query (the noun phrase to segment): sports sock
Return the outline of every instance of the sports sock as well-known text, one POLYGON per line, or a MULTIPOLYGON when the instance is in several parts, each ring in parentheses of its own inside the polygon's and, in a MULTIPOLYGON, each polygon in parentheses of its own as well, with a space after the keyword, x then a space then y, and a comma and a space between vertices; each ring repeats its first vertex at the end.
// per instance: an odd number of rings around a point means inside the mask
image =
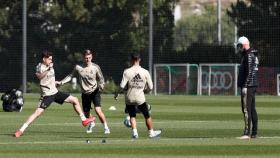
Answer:
POLYGON ((137 129, 135 127, 133 130, 132 128, 133 135, 138 135, 137 129))
POLYGON ((18 129, 22 132, 24 132, 24 131, 28 126, 28 124, 24 123, 20 129, 18 129))
POLYGON ((109 128, 106 122, 104 122, 103 125, 104 125, 104 129, 109 129, 109 128))
POLYGON ((85 115, 83 114, 81 114, 79 115, 82 121, 85 121, 86 119, 85 115))

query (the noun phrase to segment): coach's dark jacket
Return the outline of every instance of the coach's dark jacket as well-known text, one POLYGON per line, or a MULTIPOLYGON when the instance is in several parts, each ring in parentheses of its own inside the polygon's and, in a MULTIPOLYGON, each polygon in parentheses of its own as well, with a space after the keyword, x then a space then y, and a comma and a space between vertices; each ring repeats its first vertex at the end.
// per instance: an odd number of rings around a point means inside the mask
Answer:
POLYGON ((242 52, 242 56, 241 63, 239 68, 238 83, 238 87, 242 88, 253 87, 257 87, 257 78, 258 66, 259 62, 257 56, 257 50, 251 48, 247 50, 242 52))

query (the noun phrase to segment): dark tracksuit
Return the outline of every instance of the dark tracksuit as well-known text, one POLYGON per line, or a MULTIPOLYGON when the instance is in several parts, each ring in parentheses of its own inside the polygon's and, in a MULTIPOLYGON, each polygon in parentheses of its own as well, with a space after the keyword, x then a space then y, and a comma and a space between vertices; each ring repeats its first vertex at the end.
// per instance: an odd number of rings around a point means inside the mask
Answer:
POLYGON ((257 56, 257 51, 251 48, 247 50, 242 52, 242 56, 241 63, 239 68, 238 83, 238 87, 240 87, 241 91, 241 104, 242 110, 244 117, 245 126, 243 135, 253 136, 257 135, 258 125, 258 117, 255 104, 255 95, 257 86, 257 82, 258 64, 259 64, 257 56), (244 88, 248 88, 246 92, 244 88))

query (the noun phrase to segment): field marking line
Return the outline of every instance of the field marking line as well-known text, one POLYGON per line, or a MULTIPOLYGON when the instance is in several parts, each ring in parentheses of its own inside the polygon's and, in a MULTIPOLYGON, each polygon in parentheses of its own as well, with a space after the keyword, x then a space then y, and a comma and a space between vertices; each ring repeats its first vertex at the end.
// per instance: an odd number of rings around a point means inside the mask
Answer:
MULTIPOLYGON (((173 123, 202 123, 217 122, 228 122, 226 121, 186 121, 182 120, 184 121, 155 121, 152 123, 158 124, 173 123)), ((70 125, 80 125, 80 123, 35 123, 37 124, 33 124, 33 126, 36 125, 40 126, 42 125, 53 126, 51 125, 55 126, 66 125, 72 126, 70 125)), ((123 121, 119 122, 115 122, 109 123, 112 125, 118 125, 123 124, 123 121)), ((145 124, 145 122, 136 122, 140 124, 145 124)), ((95 124, 102 124, 98 122, 98 123, 95 124)))
MULTIPOLYGON (((102 140, 105 138, 98 138, 86 139, 86 137, 84 141, 79 140, 75 141, 36 141, 18 142, 0 142, 0 145, 4 145, 23 144, 86 144, 88 143, 85 141, 90 140, 90 143, 87 144, 90 144, 102 144, 102 140)), ((192 138, 159 138, 154 140, 157 141, 181 141, 200 140, 218 140, 229 139, 236 140, 236 137, 207 137, 194 137, 192 138)), ((146 139, 140 139, 136 140, 132 139, 117 139, 111 138, 113 139, 107 138, 106 141, 107 139, 106 143, 111 144, 110 142, 114 143, 121 142, 138 142, 140 143, 144 141, 153 141, 153 140, 148 138, 146 139)), ((262 136, 264 137, 259 137, 256 139, 280 139, 280 136, 274 136, 268 137, 262 136)))
MULTIPOLYGON (((75 123, 71 122, 69 123, 35 123, 31 126, 37 126, 35 125, 40 126, 54 126, 67 125, 65 126, 70 125, 68 126, 76 125, 80 125, 80 123, 75 123)), ((153 122, 158 124, 171 123, 175 123, 173 122, 181 123, 185 122, 186 123, 200 123, 213 122, 217 122, 215 121, 164 121, 166 122, 162 121, 158 121, 160 122, 155 121, 153 122)), ((113 125, 118 125, 123 124, 122 120, 121 122, 115 122, 109 123, 113 125)), ((143 124, 146 122, 139 122, 137 123, 143 124)), ((102 124, 99 122, 95 123, 98 124, 102 124)), ((225 122, 223 121, 216 121, 219 122, 225 122)))
MULTIPOLYGON (((156 121, 152 122, 155 124, 159 124, 176 123, 207 123, 214 122, 212 123, 218 122, 216 123, 224 122, 228 122, 228 120, 223 121, 221 120, 212 120, 206 121, 186 120, 179 120, 177 121, 156 121)), ((80 123, 68 122, 70 123, 36 123, 32 125, 35 126, 33 125, 41 126, 57 126, 64 125, 73 126, 80 125, 80 123)), ((119 121, 121 122, 112 122, 109 124, 114 125, 122 125, 123 123, 123 121, 119 121)), ((272 121, 268 121, 271 122, 279 122, 280 120, 270 120, 272 121)), ((138 124, 145 124, 145 122, 138 122, 138 124)), ((101 124, 100 122, 96 122, 97 125, 101 124)), ((240 121, 236 121, 238 124, 239 122, 240 121)), ((235 121, 233 121, 231 122, 236 122, 235 121)))
POLYGON ((256 138, 265 139, 280 139, 280 136, 261 136, 259 137, 256 138))

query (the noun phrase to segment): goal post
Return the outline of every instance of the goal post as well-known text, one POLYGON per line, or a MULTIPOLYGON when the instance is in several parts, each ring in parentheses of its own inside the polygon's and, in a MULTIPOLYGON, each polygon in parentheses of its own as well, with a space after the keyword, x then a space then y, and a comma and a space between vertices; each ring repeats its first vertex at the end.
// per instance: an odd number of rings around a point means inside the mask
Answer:
POLYGON ((181 64, 154 64, 154 95, 162 94, 197 95, 238 95, 237 80, 239 64, 229 64, 219 63, 211 64, 203 63, 198 65, 194 64, 183 63, 181 64))
POLYGON ((196 64, 191 64, 186 63, 182 64, 154 64, 154 93, 155 95, 160 94, 170 94, 168 95, 174 94, 197 95, 198 89, 198 79, 197 81, 198 75, 198 65, 196 64))
POLYGON ((277 74, 277 95, 280 96, 280 74, 277 74))

